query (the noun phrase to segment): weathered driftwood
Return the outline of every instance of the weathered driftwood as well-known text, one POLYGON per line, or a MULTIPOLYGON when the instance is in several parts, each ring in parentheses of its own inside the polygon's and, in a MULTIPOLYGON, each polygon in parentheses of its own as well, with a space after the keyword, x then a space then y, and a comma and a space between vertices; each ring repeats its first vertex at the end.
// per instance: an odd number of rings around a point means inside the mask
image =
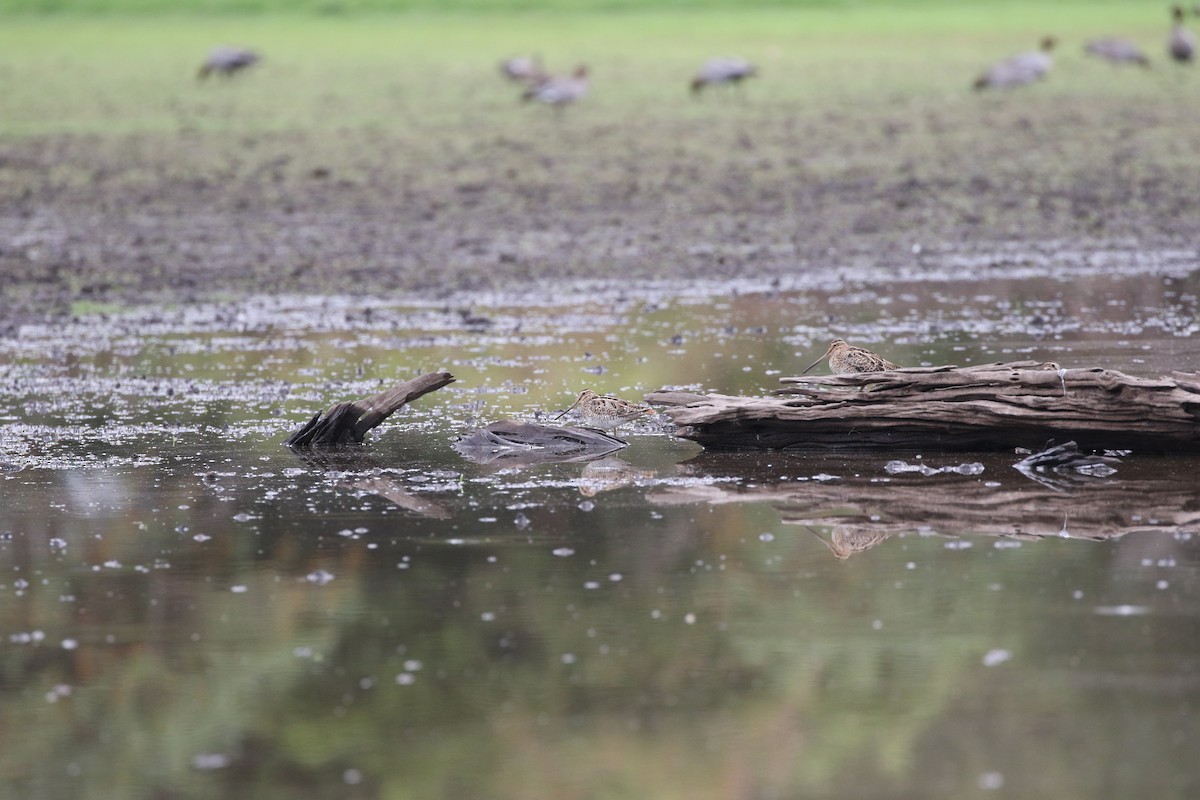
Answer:
MULTIPOLYGON (((1200 484, 1192 475, 1165 468, 1150 458, 1137 465, 1123 464, 1114 479, 1062 473, 1056 486, 1030 479, 1008 466, 997 467, 992 458, 983 479, 951 473, 929 476, 906 474, 889 477, 877 472, 866 474, 860 462, 849 471, 830 461, 802 462, 806 469, 831 470, 841 474, 824 480, 780 481, 777 475, 786 468, 777 461, 774 467, 735 473, 755 482, 690 484, 655 489, 646 496, 653 505, 670 506, 693 504, 768 503, 777 509, 785 523, 810 528, 840 558, 871 547, 895 535, 939 535, 969 539, 994 537, 1028 541, 1050 538, 1104 540, 1140 533, 1200 535, 1200 484)), ((706 453, 696 459, 691 469, 698 474, 716 477, 732 470, 721 453, 706 453)))
POLYGON ((316 446, 329 446, 362 442, 366 433, 404 405, 428 393, 441 388, 454 381, 454 377, 448 371, 425 374, 417 378, 401 383, 390 389, 375 395, 355 401, 337 403, 325 411, 318 413, 284 442, 286 446, 296 448, 316 446))
POLYGON ((599 458, 628 446, 627 442, 598 430, 590 428, 549 426, 506 420, 490 424, 469 434, 453 444, 454 449, 468 459, 481 464, 501 464, 507 466, 521 466, 551 462, 586 461, 599 458))
POLYGON ((646 395, 648 402, 673 406, 665 412, 680 428, 677 434, 713 449, 904 449, 968 451, 1042 447, 1049 440, 1075 440, 1084 448, 1128 449, 1143 452, 1200 452, 1200 374, 1174 373, 1170 378, 1144 379, 1105 369, 1053 369, 1031 361, 961 368, 949 367, 901 369, 885 372, 785 378, 773 397, 699 396, 691 393, 659 392, 646 395))

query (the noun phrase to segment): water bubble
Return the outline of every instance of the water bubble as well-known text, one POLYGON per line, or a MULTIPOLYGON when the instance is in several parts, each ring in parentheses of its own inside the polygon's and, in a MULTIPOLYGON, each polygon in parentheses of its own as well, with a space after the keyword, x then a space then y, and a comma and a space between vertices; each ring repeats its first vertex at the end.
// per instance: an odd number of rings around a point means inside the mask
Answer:
POLYGON ((588 512, 592 511, 595 507, 595 503, 590 500, 585 500, 580 502, 577 507, 584 512, 588 512))
POLYGON ((561 657, 562 663, 568 665, 574 664, 576 661, 576 656, 571 653, 564 653, 561 657))
POLYGON ((414 659, 409 659, 404 662, 404 668, 410 672, 418 672, 423 668, 423 664, 420 660, 414 659))
POLYGON ((360 770, 351 768, 346 770, 343 774, 343 780, 348 785, 358 785, 362 780, 362 774, 360 770))
POLYGON ((404 672, 396 675, 395 682, 399 685, 410 685, 415 684, 416 676, 411 673, 404 672))
POLYGON ((74 650, 78 648, 78 641, 74 639, 70 638, 62 639, 61 647, 66 650, 74 650))
POLYGON ((248 587, 245 585, 235 585, 230 587, 230 591, 233 593, 244 593, 248 591, 248 587))
POLYGON ((768 532, 760 533, 758 537, 760 541, 767 542, 773 541, 775 537, 772 533, 768 532))
POLYGON ((559 557, 569 557, 575 554, 575 550, 569 547, 560 547, 553 550, 552 554, 559 557))

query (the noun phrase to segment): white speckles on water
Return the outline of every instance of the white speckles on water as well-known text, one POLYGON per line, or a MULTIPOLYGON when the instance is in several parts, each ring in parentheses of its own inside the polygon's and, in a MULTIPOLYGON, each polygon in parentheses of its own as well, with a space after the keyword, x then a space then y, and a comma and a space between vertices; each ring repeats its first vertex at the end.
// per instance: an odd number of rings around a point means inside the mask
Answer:
POLYGON ((572 556, 576 553, 573 548, 563 546, 555 549, 551 552, 555 556, 564 558, 572 556))
POLYGON ((494 612, 486 611, 480 614, 480 619, 486 622, 490 622, 495 620, 496 616, 494 612))
POLYGON ((684 620, 685 624, 690 625, 694 625, 696 621, 696 615, 690 612, 684 615, 684 620))
POLYGON ((1101 616, 1139 616, 1148 614, 1150 611, 1149 607, 1139 605, 1124 604, 1112 606, 1098 606, 1094 608, 1094 613, 1101 616))
POLYGON ((248 587, 245 585, 235 585, 230 587, 230 592, 237 594, 245 593, 248 591, 248 587))
POLYGON ((407 672, 403 672, 396 675, 395 682, 399 685, 405 686, 414 684, 416 680, 416 676, 414 674, 407 672))
POLYGON ((55 703, 60 699, 69 696, 72 691, 72 687, 66 684, 58 684, 46 693, 45 698, 48 703, 55 703))
POLYGON ((1169 581, 1160 579, 1155 584, 1157 590, 1166 590, 1169 586, 1169 581))
POLYGON ((879 619, 872 620, 871 626, 873 630, 878 631, 883 629, 884 625, 883 621, 879 619))
POLYGON ((318 585, 325 585, 334 580, 334 575, 324 570, 317 570, 305 576, 305 581, 318 585))
POLYGON ((78 648, 78 641, 72 638, 64 638, 61 643, 61 647, 66 650, 74 650, 78 648))
POLYGON ((973 545, 970 541, 964 540, 953 540, 945 543, 943 548, 950 550, 963 550, 970 549, 973 545))
POLYGON ((607 578, 612 582, 619 582, 623 579, 623 575, 620 573, 611 573, 607 578))
POLYGON ((361 783, 363 777, 360 770, 351 768, 346 770, 343 774, 343 781, 348 785, 356 785, 361 783))
POLYGON ((980 775, 978 779, 978 785, 980 789, 988 791, 993 791, 1001 789, 1004 784, 1004 777, 1002 773, 998 772, 987 772, 980 775))
POLYGON ((773 541, 775 537, 772 533, 768 532, 764 532, 759 534, 759 540, 765 542, 769 542, 773 541))
POLYGON ((561 662, 565 665, 573 665, 576 661, 576 656, 571 653, 564 653, 561 657, 561 662))
POLYGON ((198 533, 192 536, 192 538, 195 541, 201 543, 208 541, 213 537, 202 533, 198 533))
POLYGON ((1011 652, 1005 649, 996 648, 988 651, 982 658, 981 663, 987 667, 993 667, 1008 661, 1011 659, 1011 652))
POLYGON ((404 669, 414 673, 419 671, 423 668, 423 664, 420 660, 414 659, 409 659, 404 662, 404 669))
POLYGON ((594 510, 595 506, 594 502, 590 500, 585 500, 580 502, 577 506, 581 511, 588 512, 594 510))
POLYGON ((195 755, 192 759, 192 765, 194 769, 205 771, 223 769, 229 766, 231 760, 227 755, 219 753, 205 753, 195 755))

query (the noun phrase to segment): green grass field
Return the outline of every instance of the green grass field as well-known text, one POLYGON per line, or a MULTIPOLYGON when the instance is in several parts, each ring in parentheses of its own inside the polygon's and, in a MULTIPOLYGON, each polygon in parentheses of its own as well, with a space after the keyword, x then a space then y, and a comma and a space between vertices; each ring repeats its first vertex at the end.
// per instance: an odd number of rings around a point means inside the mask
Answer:
POLYGON ((0 135, 166 131, 185 126, 280 130, 292 127, 385 125, 407 111, 430 123, 452 123, 468 105, 512 106, 512 95, 496 82, 495 62, 509 53, 538 53, 556 69, 587 61, 594 71, 595 91, 581 116, 628 116, 695 111, 680 88, 701 60, 713 54, 738 53, 760 64, 762 75, 750 92, 759 101, 791 107, 816 103, 875 103, 896 97, 960 98, 975 72, 992 59, 1029 47, 1044 32, 1055 32, 1065 43, 1054 80, 1034 90, 1042 94, 1141 93, 1163 89, 1169 76, 1121 74, 1084 58, 1079 49, 1084 37, 1116 31, 1135 37, 1157 56, 1166 14, 1149 13, 1144 2, 1081 7, 1002 3, 991 4, 775 10, 548 15, 404 15, 329 17, 294 15, 240 16, 16 16, 0 26, 0 85, 6 93, 0 135), (267 56, 255 74, 225 86, 200 86, 191 78, 210 45, 223 42, 253 45, 267 56))

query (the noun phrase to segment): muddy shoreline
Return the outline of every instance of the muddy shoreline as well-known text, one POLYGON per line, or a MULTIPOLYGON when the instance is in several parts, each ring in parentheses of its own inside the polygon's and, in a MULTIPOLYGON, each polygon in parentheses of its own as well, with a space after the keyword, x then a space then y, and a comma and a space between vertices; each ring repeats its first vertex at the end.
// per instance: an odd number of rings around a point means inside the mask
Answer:
MULTIPOLYGON (((480 135, 439 149, 398 132, 348 130, 335 140, 318 132, 151 134, 29 137, 0 142, 0 264, 4 324, 65 314, 79 301, 102 303, 180 302, 261 293, 443 295, 524 286, 550 293, 558 282, 580 279, 623 281, 770 278, 869 268, 884 276, 917 273, 943 255, 996 253, 997 262, 1024 263, 1019 251, 1195 252, 1200 159, 1187 157, 1200 146, 1185 130, 1191 116, 1161 117, 1156 131, 1102 127, 1118 103, 1059 103, 1041 98, 1042 107, 1014 116, 1012 103, 985 105, 952 121, 939 112, 824 114, 804 123, 764 112, 757 127, 726 114, 700 136, 681 120, 651 120, 645 130, 580 118, 557 123, 539 117, 527 128, 480 135)), ((1160 110, 1153 98, 1140 111, 1151 118, 1160 110)))

